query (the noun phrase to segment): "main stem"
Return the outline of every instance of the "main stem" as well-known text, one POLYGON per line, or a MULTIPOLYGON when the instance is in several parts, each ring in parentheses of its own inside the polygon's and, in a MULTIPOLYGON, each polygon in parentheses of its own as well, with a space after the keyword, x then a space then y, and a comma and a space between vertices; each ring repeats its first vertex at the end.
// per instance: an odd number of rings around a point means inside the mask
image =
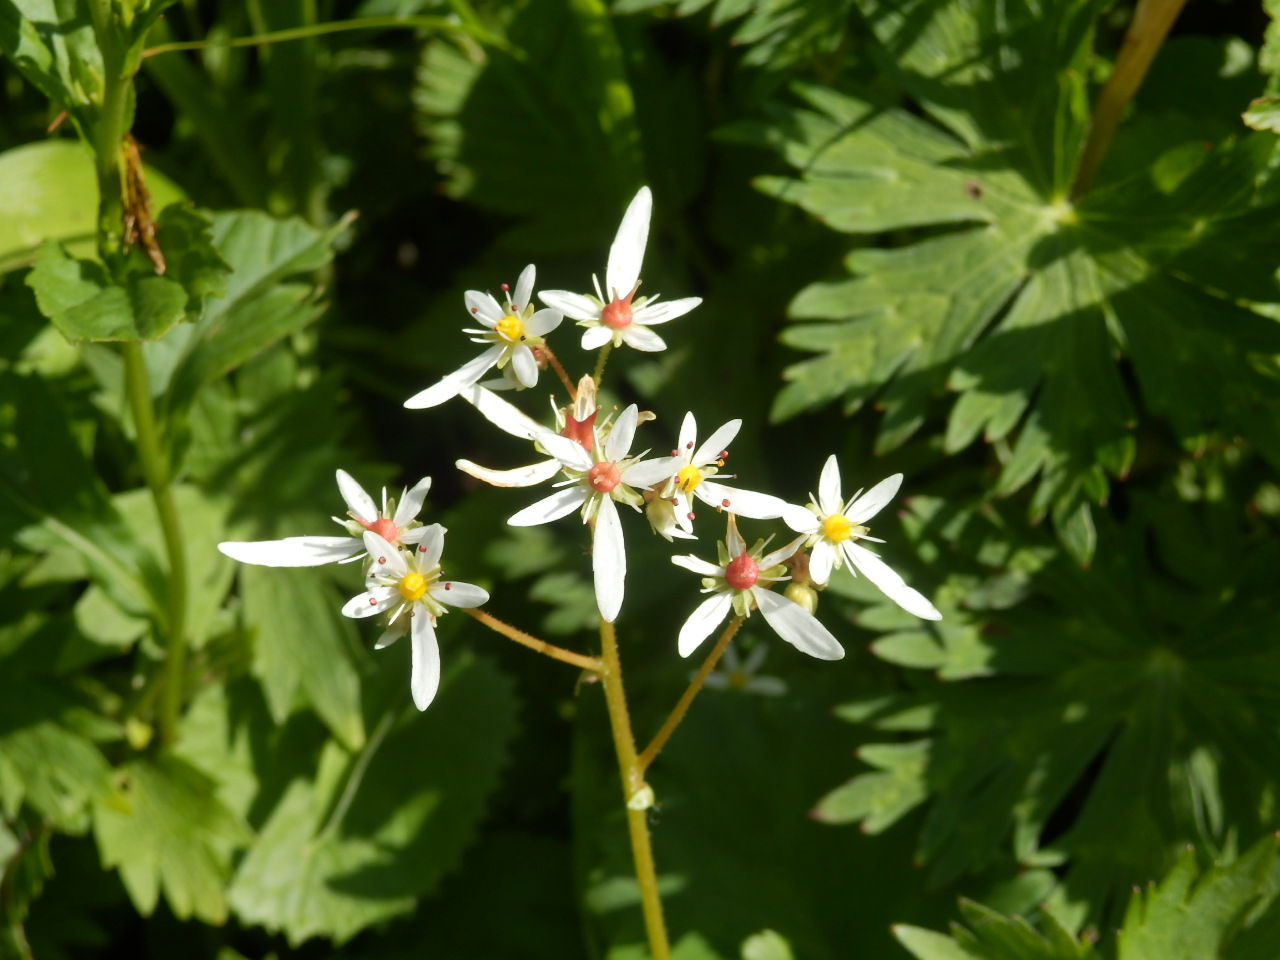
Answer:
POLYGON ((1104 86, 1095 105, 1088 139, 1082 152, 1080 164, 1071 192, 1073 200, 1087 193, 1123 115, 1123 111, 1138 89, 1186 0, 1139 0, 1110 77, 1104 86))
POLYGON ((162 693, 160 721, 162 742, 167 746, 175 744, 181 712, 185 666, 186 559, 180 519, 169 478, 149 390, 145 359, 140 341, 129 341, 124 344, 126 391, 137 437, 137 448, 142 472, 155 504, 169 562, 166 677, 162 693))
POLYGON ((604 670, 602 676, 612 733, 621 776, 636 876, 640 888, 642 907, 652 960, 670 960, 670 950, 657 882, 657 877, 645 808, 633 808, 632 801, 644 788, 643 771, 639 763, 627 706, 614 625, 602 620, 600 629, 604 670))

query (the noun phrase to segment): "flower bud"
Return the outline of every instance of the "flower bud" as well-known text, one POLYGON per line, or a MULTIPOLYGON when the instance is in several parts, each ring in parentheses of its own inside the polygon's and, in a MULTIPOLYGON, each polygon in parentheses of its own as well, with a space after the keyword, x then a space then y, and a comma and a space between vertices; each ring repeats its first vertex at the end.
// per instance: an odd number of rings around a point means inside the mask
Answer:
POLYGON ((817 613, 818 597, 817 591, 807 584, 793 582, 788 584, 784 592, 784 596, 796 603, 812 615, 817 613))

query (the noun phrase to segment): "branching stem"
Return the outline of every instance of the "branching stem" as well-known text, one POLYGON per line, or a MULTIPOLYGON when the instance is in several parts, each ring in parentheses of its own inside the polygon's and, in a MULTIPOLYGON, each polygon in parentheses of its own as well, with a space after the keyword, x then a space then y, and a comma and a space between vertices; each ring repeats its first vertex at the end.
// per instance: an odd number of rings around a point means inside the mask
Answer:
POLYGON ((694 699, 702 688, 707 677, 718 663, 728 645, 738 631, 744 621, 743 616, 735 616, 722 633, 677 704, 650 743, 638 756, 637 762, 642 774, 654 760, 685 716, 694 699))
POLYGON ((514 627, 481 610, 473 608, 467 608, 463 611, 503 636, 540 653, 590 672, 600 674, 606 668, 600 659, 579 654, 548 643, 514 627))
POLYGON ((1088 139, 1083 150, 1071 196, 1076 199, 1088 192, 1128 103, 1136 93, 1186 0, 1139 0, 1112 72, 1101 92, 1095 105, 1088 139))

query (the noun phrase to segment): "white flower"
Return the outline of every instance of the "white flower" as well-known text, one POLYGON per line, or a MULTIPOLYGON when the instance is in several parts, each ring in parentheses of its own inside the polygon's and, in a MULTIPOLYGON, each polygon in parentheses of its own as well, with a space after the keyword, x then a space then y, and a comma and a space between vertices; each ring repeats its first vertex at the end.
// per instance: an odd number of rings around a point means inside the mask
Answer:
POLYGON ((531 264, 524 269, 517 280, 514 301, 503 284, 504 303, 500 304, 491 294, 474 290, 466 291, 464 298, 469 311, 484 325, 484 329, 465 329, 474 342, 493 345, 478 357, 406 401, 403 406, 410 408, 429 408, 448 400, 475 384, 490 369, 497 367, 515 379, 513 385, 526 388, 536 386, 539 365, 531 348, 542 343, 542 338, 557 327, 564 317, 555 309, 534 310, 532 296, 535 279, 535 267, 531 264))
POLYGON ((705 679, 704 685, 711 688, 733 690, 769 696, 786 694, 786 683, 778 677, 757 674, 766 654, 766 648, 762 645, 757 646, 743 662, 739 657, 732 642, 725 650, 720 663, 705 679))
POLYGON ((769 519, 781 517, 789 505, 780 498, 766 494, 732 488, 712 479, 724 465, 728 452, 726 448, 739 432, 742 421, 736 418, 719 427, 701 446, 697 445, 697 430, 694 416, 691 412, 686 414, 680 430, 678 449, 672 450, 673 468, 671 477, 660 493, 661 498, 671 503, 674 517, 668 518, 663 511, 651 510, 650 517, 656 531, 671 539, 659 524, 670 530, 671 519, 687 534, 695 514, 690 510, 689 494, 693 495, 715 509, 755 519, 769 519))
POLYGON ((616 347, 624 343, 638 350, 654 353, 666 349, 666 343, 650 327, 686 314, 701 303, 701 298, 693 297, 656 304, 657 295, 632 301, 638 289, 640 271, 649 232, 652 198, 648 187, 642 187, 627 209, 610 251, 605 278, 605 290, 601 291, 598 279, 593 277, 596 295, 582 295, 563 290, 543 291, 539 296, 546 305, 577 321, 579 326, 586 327, 581 344, 583 350, 593 350, 611 343, 616 347))
POLYGON ((363 488, 344 470, 336 470, 336 479, 349 510, 348 519, 332 518, 349 532, 347 537, 303 536, 267 541, 219 543, 218 549, 232 559, 251 564, 281 567, 311 566, 350 559, 360 555, 365 548, 360 536, 367 530, 373 531, 392 544, 416 545, 426 531, 416 519, 431 485, 431 477, 424 478, 412 488, 402 492, 399 503, 387 499, 385 487, 382 493, 382 508, 378 508, 363 488))
POLYGON ((749 552, 737 529, 735 517, 730 513, 726 540, 718 545, 720 564, 713 564, 690 555, 671 557, 674 563, 703 576, 703 592, 712 594, 698 606, 682 627, 678 639, 678 649, 681 656, 688 657, 732 611, 741 616, 749 616, 752 609, 759 609, 767 622, 780 637, 811 656, 826 660, 835 660, 844 657, 844 650, 832 634, 803 607, 768 588, 768 584, 787 579, 782 565, 804 542, 801 536, 776 550, 764 555, 765 541, 759 541, 749 552))
POLYGON ((434 628, 437 618, 447 612, 445 606, 467 608, 479 606, 489 599, 487 591, 475 585, 454 581, 442 581, 440 564, 445 530, 439 523, 423 528, 422 542, 410 553, 403 552, 374 532, 367 530, 362 538, 373 562, 367 590, 348 601, 341 610, 345 616, 363 618, 386 612, 390 614, 387 628, 375 646, 379 649, 392 643, 406 632, 411 634, 412 656, 411 691, 418 710, 425 710, 437 692, 440 676, 440 656, 434 628), (401 617, 407 614, 408 628, 401 617))
POLYGON ((857 543, 859 539, 884 542, 869 536, 865 522, 875 516, 896 494, 902 482, 902 474, 890 476, 864 493, 860 490, 847 503, 841 499, 839 467, 834 454, 827 459, 820 477, 818 494, 806 508, 788 505, 782 519, 791 529, 807 535, 810 547, 809 576, 819 586, 827 583, 833 569, 847 561, 855 574, 860 572, 903 609, 922 619, 939 620, 943 617, 930 601, 911 587, 877 555, 857 543))
POLYGON ((622 502, 638 510, 644 500, 638 490, 663 481, 671 468, 669 458, 642 460, 628 457, 639 418, 637 406, 633 404, 623 410, 601 442, 599 425, 592 430, 592 451, 588 451, 581 442, 546 431, 537 440, 556 460, 568 479, 558 484, 565 488, 525 508, 509 518, 508 523, 517 526, 529 526, 556 520, 578 510, 584 522, 593 523, 593 569, 596 598, 601 618, 612 623, 618 615, 623 601, 626 561, 622 529, 615 502, 622 502))

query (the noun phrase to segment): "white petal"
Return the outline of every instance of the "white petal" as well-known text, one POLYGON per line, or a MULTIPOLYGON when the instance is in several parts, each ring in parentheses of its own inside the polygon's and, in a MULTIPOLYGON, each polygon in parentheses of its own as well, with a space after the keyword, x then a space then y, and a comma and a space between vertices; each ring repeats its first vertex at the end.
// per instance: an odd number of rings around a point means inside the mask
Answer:
POLYGON ((558 327, 564 319, 564 315, 559 311, 552 309, 544 309, 536 312, 525 322, 525 330, 528 335, 540 337, 549 333, 558 327))
POLYGON ((881 481, 855 500, 845 512, 848 519, 855 523, 861 523, 877 514, 897 493, 903 479, 903 474, 895 474, 881 481))
POLYGON ((678 566, 682 567, 702 576, 723 576, 723 569, 716 565, 692 555, 676 555, 671 558, 672 562, 678 566))
POLYGON ((799 548, 806 538, 802 535, 779 548, 762 556, 758 562, 760 569, 766 570, 790 558, 799 548))
POLYGON ((279 540, 246 542, 223 542, 218 544, 218 548, 224 555, 244 563, 276 567, 296 567, 313 566, 344 560, 363 552, 363 545, 359 539, 352 537, 293 537, 279 540))
POLYGON ((775 496, 749 491, 731 488, 713 481, 703 481, 693 492, 695 496, 714 507, 753 519, 772 519, 781 517, 788 506, 786 502, 775 496))
POLYGON ((602 325, 586 329, 582 335, 580 346, 585 352, 601 348, 613 340, 613 330, 602 325))
POLYGON ((534 264, 528 264, 520 274, 515 288, 513 302, 517 309, 521 311, 530 304, 535 284, 536 272, 534 264))
POLYGON ((769 590, 757 587, 751 589, 756 603, 766 620, 779 636, 806 654, 824 660, 837 660, 844 657, 845 652, 834 636, 815 618, 806 610, 794 602, 769 590))
POLYGON ((697 429, 696 422, 693 412, 688 412, 682 422, 679 434, 678 445, 678 454, 687 462, 691 463, 697 436, 697 429))
POLYGON ((486 326, 491 329, 506 315, 506 311, 491 294, 482 291, 470 290, 464 293, 464 301, 469 312, 486 326))
POLYGON ((679 470, 683 462, 680 457, 660 457, 637 462, 622 472, 621 477, 623 482, 638 489, 650 487, 671 477, 679 470))
POLYGON ((651 192, 647 186, 641 188, 627 209, 610 250, 606 273, 606 298, 625 297, 634 287, 639 277, 649 231, 652 203, 651 192))
POLYGON ((383 632, 375 643, 374 649, 382 649, 392 644, 404 634, 398 628, 400 624, 398 623, 383 632))
POLYGON ((490 369, 498 362, 504 348, 500 345, 493 347, 467 363, 457 370, 441 379, 438 383, 416 394, 404 402, 405 408, 418 409, 433 407, 450 399, 473 385, 490 369))
POLYGON ((343 606, 341 611, 345 616, 353 618, 365 618, 382 612, 388 609, 401 599, 396 588, 388 586, 376 586, 352 598, 343 606))
POLYGON ((623 410, 614 423, 606 442, 604 450, 606 459, 613 462, 624 458, 629 451, 633 441, 638 421, 638 409, 635 404, 631 404, 623 410))
POLYGON ((556 458, 562 464, 576 470, 589 471, 595 462, 591 454, 577 441, 548 431, 545 431, 536 438, 546 451, 556 458))
POLYGON ((718 459, 720 452, 725 450, 736 436, 741 428, 742 423, 741 419, 734 419, 722 425, 697 449, 693 456, 693 463, 700 466, 713 462, 718 459))
POLYGON ((432 478, 426 477, 404 494, 396 509, 393 521, 398 528, 403 527, 416 518, 420 511, 431 486, 432 478))
POLYGON ((662 323, 684 315, 700 305, 702 299, 698 297, 692 297, 659 302, 651 305, 645 305, 633 313, 633 323, 647 326, 662 323))
POLYGON ((427 708, 437 693, 441 671, 439 649, 431 619, 424 610, 418 610, 412 620, 411 634, 412 652, 411 691, 415 705, 421 711, 427 708))
POLYGON ((705 600, 699 605, 682 626, 678 639, 678 651, 681 657, 688 657, 726 617, 732 608, 732 598, 729 592, 721 592, 713 595, 705 600))
POLYGON ((612 499, 604 498, 597 513, 593 541, 593 569, 597 602, 601 617, 609 623, 617 619, 623 600, 626 571, 626 557, 622 530, 616 507, 612 499))
POLYGON ((824 540, 818 542, 813 548, 810 555, 808 572, 811 580, 817 585, 825 585, 828 581, 833 570, 838 548, 833 544, 824 540))
POLYGON ((400 550, 373 531, 366 530, 363 535, 364 544, 373 564, 373 569, 375 573, 401 578, 409 572, 408 566, 400 550))
POLYGON ((548 290, 539 293, 539 297, 545 305, 576 321, 598 320, 601 312, 600 305, 587 296, 563 290, 548 290))
POLYGON ((821 526, 821 522, 817 516, 807 508, 787 503, 781 517, 786 525, 796 532, 811 534, 817 531, 821 526))
POLYGON ((906 611, 922 619, 939 620, 943 617, 929 600, 917 591, 905 584, 903 579, 877 556, 864 548, 851 541, 845 541, 842 546, 846 559, 891 599, 906 611))
POLYGON ((443 551, 445 528, 439 524, 432 524, 424 528, 424 533, 422 539, 414 553, 416 560, 416 565, 419 570, 430 570, 438 565, 443 551))
POLYGON ((472 584, 455 581, 440 581, 430 587, 429 592, 432 598, 443 604, 459 608, 472 608, 477 607, 487 602, 490 596, 483 588, 472 584))
POLYGON ((525 508, 509 518, 508 524, 516 526, 530 526, 552 521, 568 515, 581 506, 586 498, 586 492, 582 486, 575 486, 556 493, 525 508))
POLYGON ((359 483, 354 480, 348 473, 339 469, 336 473, 336 479, 342 495, 350 511, 362 519, 372 521, 378 517, 379 512, 375 503, 359 483))
POLYGON ((484 387, 474 386, 460 392, 461 397, 473 405, 483 416, 500 429, 509 434, 524 439, 533 439, 542 433, 549 432, 546 428, 510 403, 484 387))
POLYGON ((825 462, 820 476, 818 490, 818 506, 825 516, 843 512, 843 502, 841 494, 841 481, 837 459, 834 454, 829 456, 825 462))
POLYGON ((516 378, 523 387, 530 388, 536 385, 538 377, 538 367, 531 350, 527 345, 517 344, 512 351, 511 364, 516 378))
POLYGON ((623 341, 634 349, 646 352, 659 352, 666 349, 666 343, 660 336, 647 327, 633 324, 622 329, 621 333, 623 341))
POLYGON ((555 459, 544 461, 527 466, 506 470, 495 470, 483 467, 463 458, 455 462, 458 469, 484 482, 501 487, 528 487, 552 479, 561 471, 561 463, 555 459))

